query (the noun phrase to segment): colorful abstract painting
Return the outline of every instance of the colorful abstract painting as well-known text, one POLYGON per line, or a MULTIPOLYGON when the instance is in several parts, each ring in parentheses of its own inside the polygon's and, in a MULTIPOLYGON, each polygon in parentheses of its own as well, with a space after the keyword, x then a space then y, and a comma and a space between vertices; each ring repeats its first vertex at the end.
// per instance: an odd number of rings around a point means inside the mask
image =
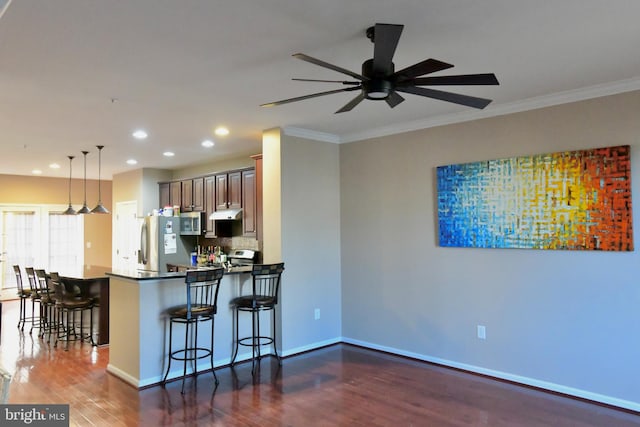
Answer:
POLYGON ((577 250, 633 251, 632 214, 630 170, 630 146, 616 146, 603 148, 520 157, 437 167, 439 241, 441 246, 452 247, 508 248, 562 249, 577 250))

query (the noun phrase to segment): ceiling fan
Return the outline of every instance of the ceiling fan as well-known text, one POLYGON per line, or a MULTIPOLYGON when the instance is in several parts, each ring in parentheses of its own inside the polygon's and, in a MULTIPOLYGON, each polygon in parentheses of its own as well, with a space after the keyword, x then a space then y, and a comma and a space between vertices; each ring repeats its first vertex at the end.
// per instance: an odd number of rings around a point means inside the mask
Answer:
POLYGON ((292 57, 350 76, 358 81, 322 80, 293 78, 298 81, 340 83, 348 87, 262 104, 261 107, 270 107, 335 93, 351 91, 361 91, 358 95, 335 113, 349 112, 364 99, 383 100, 392 108, 405 100, 398 92, 408 93, 481 109, 485 108, 492 100, 421 87, 421 86, 454 85, 499 85, 499 81, 493 73, 443 76, 421 77, 425 75, 453 67, 453 65, 433 59, 427 59, 396 72, 392 60, 404 25, 400 25, 376 23, 373 27, 367 28, 366 35, 374 44, 374 57, 363 62, 361 74, 359 74, 301 53, 296 53, 292 57))

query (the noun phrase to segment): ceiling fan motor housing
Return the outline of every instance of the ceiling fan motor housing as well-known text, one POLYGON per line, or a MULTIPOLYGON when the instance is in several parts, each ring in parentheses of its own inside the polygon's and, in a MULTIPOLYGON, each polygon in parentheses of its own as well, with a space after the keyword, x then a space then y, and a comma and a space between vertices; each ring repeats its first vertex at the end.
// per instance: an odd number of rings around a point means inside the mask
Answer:
POLYGON ((394 73, 394 64, 391 62, 387 75, 380 73, 375 73, 373 69, 373 59, 369 59, 362 64, 362 75, 370 80, 362 80, 362 88, 367 99, 376 100, 383 100, 388 97, 390 93, 394 91, 394 83, 387 77, 394 73))

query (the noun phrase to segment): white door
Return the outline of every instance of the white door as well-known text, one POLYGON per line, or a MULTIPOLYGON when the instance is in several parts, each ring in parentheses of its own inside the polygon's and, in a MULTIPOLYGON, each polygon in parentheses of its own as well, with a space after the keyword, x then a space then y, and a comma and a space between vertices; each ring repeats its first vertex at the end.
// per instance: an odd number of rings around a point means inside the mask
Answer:
POLYGON ((114 234, 116 237, 113 260, 113 265, 114 269, 125 270, 134 270, 137 268, 140 230, 140 224, 141 220, 137 216, 137 201, 128 201, 126 202, 120 202, 116 203, 116 217, 114 234))

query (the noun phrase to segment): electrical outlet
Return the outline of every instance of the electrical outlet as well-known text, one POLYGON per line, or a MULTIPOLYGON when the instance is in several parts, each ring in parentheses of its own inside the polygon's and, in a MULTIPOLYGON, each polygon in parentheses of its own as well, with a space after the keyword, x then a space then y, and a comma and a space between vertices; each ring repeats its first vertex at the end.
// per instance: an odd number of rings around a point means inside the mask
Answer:
POLYGON ((319 320, 320 318, 320 309, 318 308, 317 307, 314 311, 314 318, 315 320, 319 320))
POLYGON ((486 339, 486 327, 482 325, 477 325, 477 337, 480 339, 486 339))

